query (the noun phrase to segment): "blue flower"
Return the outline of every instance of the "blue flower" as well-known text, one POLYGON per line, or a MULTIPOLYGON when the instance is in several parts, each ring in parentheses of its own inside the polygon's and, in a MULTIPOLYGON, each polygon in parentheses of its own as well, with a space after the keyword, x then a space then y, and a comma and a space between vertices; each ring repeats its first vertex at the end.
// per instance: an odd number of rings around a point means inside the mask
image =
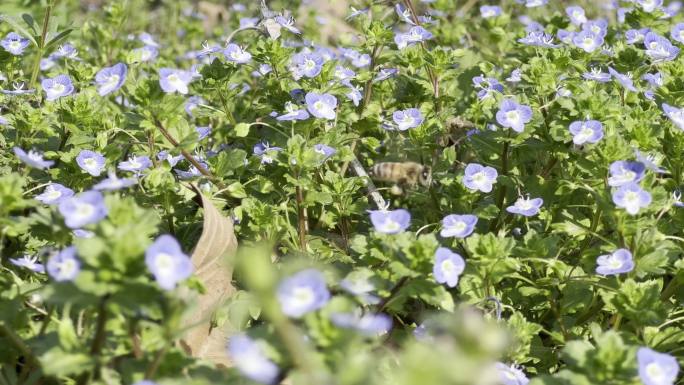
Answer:
POLYGON ((499 378, 502 385, 527 385, 529 382, 529 380, 522 370, 514 365, 508 366, 501 362, 497 362, 495 367, 499 374, 499 378))
POLYGON ((98 92, 100 96, 103 96, 113 92, 121 88, 125 81, 127 76, 127 66, 123 63, 118 63, 110 67, 105 67, 96 74, 95 79, 96 84, 98 84, 98 92))
POLYGON ((58 209, 65 220, 65 224, 72 229, 77 229, 89 224, 97 223, 106 217, 108 213, 108 209, 105 205, 103 195, 98 191, 87 191, 68 198, 60 203, 58 209))
POLYGON ((354 270, 347 275, 347 277, 340 281, 340 287, 347 292, 360 298, 364 303, 371 304, 376 304, 380 302, 380 298, 370 293, 377 288, 369 281, 373 274, 368 270, 354 270))
POLYGON ((573 143, 577 145, 581 145, 585 143, 596 143, 603 138, 604 134, 603 130, 603 126, 598 120, 588 120, 584 121, 577 121, 570 123, 569 130, 573 137, 573 143))
POLYGON ((30 44, 30 40, 25 38, 18 34, 14 32, 10 32, 0 41, 0 45, 8 52, 16 56, 22 55, 26 47, 30 44))
POLYGON ((459 277, 463 272, 465 268, 465 262, 459 254, 453 252, 449 249, 444 247, 439 247, 436 251, 434 258, 433 273, 435 280, 439 283, 445 283, 452 288, 457 286, 459 277))
POLYGON ((477 92, 478 99, 482 100, 492 95, 494 91, 501 93, 503 92, 504 88, 499 82, 496 78, 486 77, 484 75, 480 75, 473 78, 472 80, 475 87, 481 90, 477 92))
POLYGON ((69 281, 73 281, 78 275, 81 269, 81 264, 76 255, 76 249, 73 245, 62 250, 57 254, 51 256, 48 260, 46 268, 49 276, 58 282, 69 281))
POLYGON ((369 210, 370 218, 375 230, 378 232, 386 234, 394 234, 402 232, 409 227, 411 219, 410 213, 404 209, 391 210, 393 211, 381 210, 369 210))
POLYGON ((645 12, 650 13, 651 13, 657 9, 661 9, 663 2, 663 0, 635 0, 634 2, 642 8, 645 12))
POLYGON ((273 162, 274 158, 273 158, 278 152, 282 151, 282 148, 273 146, 272 148, 267 142, 258 142, 253 148, 253 154, 261 158, 261 164, 267 163, 269 164, 273 162))
POLYGON ((543 204, 543 198, 536 198, 530 199, 529 197, 525 198, 521 196, 516 201, 513 205, 506 208, 506 211, 510 213, 522 215, 528 217, 534 216, 538 214, 540 209, 543 204))
POLYGON ((480 10, 481 17, 486 18, 490 18, 500 16, 502 13, 502 9, 498 6, 494 6, 485 5, 481 6, 479 10, 480 10))
POLYGON ((630 76, 629 75, 621 74, 611 67, 608 67, 609 71, 610 74, 626 89, 630 91, 637 92, 637 89, 634 87, 633 82, 630 76))
POLYGON ((148 168, 153 164, 148 156, 139 156, 133 155, 128 158, 128 160, 120 163, 117 168, 121 170, 128 171, 139 172, 148 168))
POLYGON ((9 258, 10 262, 16 266, 22 267, 34 272, 41 273, 45 273, 45 268, 43 264, 38 262, 38 256, 29 257, 28 255, 25 255, 21 258, 16 259, 14 258, 9 258))
POLYGON ((650 154, 645 154, 641 153, 638 149, 635 149, 635 156, 639 162, 643 163, 646 168, 657 173, 664 173, 667 171, 659 166, 656 155, 650 154))
POLYGON ((538 7, 544 5, 548 3, 548 0, 524 0, 525 6, 528 8, 538 7))
POLYGON ((553 42, 553 35, 548 34, 541 31, 533 31, 528 33, 526 37, 518 39, 520 43, 531 46, 535 46, 547 48, 558 48, 559 46, 553 42))
POLYGON ((133 58, 135 58, 135 61, 141 62, 145 62, 152 61, 158 56, 158 51, 155 47, 151 46, 144 46, 144 47, 133 49, 131 52, 133 58))
POLYGON ((53 78, 47 78, 41 81, 41 85, 43 89, 46 93, 46 99, 49 101, 53 101, 61 97, 71 95, 74 91, 74 87, 68 75, 61 74, 53 78))
POLYGON ((646 54, 652 58, 654 63, 669 61, 671 61, 675 59, 679 53, 679 48, 675 47, 668 39, 650 31, 644 38, 644 45, 646 49, 646 54))
POLYGON ((27 89, 23 87, 25 87, 25 83, 21 82, 19 83, 14 83, 13 85, 13 89, 11 90, 4 89, 0 90, 1 93, 11 95, 22 95, 32 93, 36 90, 34 89, 27 89))
POLYGON ((670 35, 672 39, 680 43, 684 43, 684 23, 677 23, 677 24, 673 26, 670 32, 670 35))
POLYGON ((497 170, 488 166, 485 167, 476 163, 471 163, 466 166, 463 180, 464 186, 471 190, 488 193, 492 191, 493 184, 495 183, 498 176, 497 170))
POLYGON ((641 79, 647 81, 651 87, 656 88, 660 87, 664 84, 663 80, 663 76, 661 72, 656 72, 654 73, 647 73, 643 75, 642 75, 641 79))
POLYGON ((392 326, 392 318, 385 314, 381 314, 367 313, 363 315, 359 315, 357 311, 352 313, 332 313, 330 316, 332 323, 339 327, 347 329, 353 329, 366 336, 371 337, 376 337, 388 333, 392 326))
POLYGON ((193 111, 197 108, 198 108, 200 104, 202 104, 206 105, 206 101, 202 98, 199 96, 192 96, 187 99, 187 100, 184 107, 185 110, 188 115, 193 116, 193 111))
POLYGON ((29 150, 27 154, 23 149, 14 146, 13 150, 18 159, 27 165, 31 167, 39 169, 43 169, 50 168, 54 163, 54 161, 44 160, 43 158, 43 154, 32 150, 29 150))
POLYGON ((522 72, 520 68, 515 68, 511 73, 509 77, 505 79, 506 81, 514 83, 520 82, 522 80, 521 75, 522 77, 522 72))
POLYGON ((335 68, 334 74, 335 78, 340 81, 343 81, 353 79, 356 75, 356 73, 352 70, 343 66, 339 65, 335 68))
POLYGON ((624 208, 630 215, 635 215, 643 208, 647 207, 652 202, 651 194, 643 189, 636 183, 632 182, 621 186, 612 193, 612 199, 618 208, 624 208))
POLYGON ((398 130, 403 131, 419 126, 423 122, 423 118, 421 112, 416 108, 410 108, 405 110, 401 110, 393 112, 393 120, 396 125, 398 130))
POLYGON ((330 120, 336 119, 336 114, 335 109, 337 105, 337 99, 333 95, 325 93, 321 94, 310 92, 306 94, 305 98, 307 109, 314 117, 330 120))
POLYGON ((178 69, 162 68, 159 71, 159 82, 160 86, 164 92, 169 93, 178 92, 182 94, 188 94, 188 85, 193 79, 193 74, 189 71, 187 71, 178 69))
POLYGON ((630 272, 634 269, 634 263, 631 252, 626 249, 623 248, 616 250, 610 254, 602 255, 597 258, 597 264, 596 273, 604 276, 613 275, 630 272))
POLYGON ((361 100, 363 96, 361 92, 364 90, 359 86, 354 86, 349 83, 350 84, 347 84, 349 88, 348 87, 349 92, 345 94, 346 97, 352 101, 355 106, 359 106, 361 100))
POLYGON ((157 155, 157 158, 160 162, 166 160, 169 164, 171 167, 175 167, 179 161, 180 161, 184 158, 183 155, 173 156, 167 151, 163 150, 164 151, 160 151, 157 155))
POLYGON ((77 59, 78 55, 78 52, 75 47, 71 44, 67 43, 68 44, 60 45, 55 52, 50 55, 54 58, 77 59))
POLYGON ((588 21, 586 17, 585 12, 583 8, 579 6, 570 6, 565 9, 566 13, 570 19, 571 23, 579 26, 583 24, 588 21))
POLYGON ((411 11, 402 4, 398 2, 395 6, 395 11, 399 17, 401 21, 405 22, 411 25, 415 25, 414 20, 413 22, 411 11))
POLYGON ((198 140, 200 140, 200 141, 204 139, 210 135, 212 131, 211 126, 197 126, 196 125, 195 130, 198 134, 198 140))
POLYGON ((406 33, 397 33, 394 38, 394 40, 398 48, 401 49, 405 48, 410 45, 416 44, 432 38, 433 34, 424 28, 420 26, 414 26, 406 33))
POLYGON ((477 216, 473 215, 460 215, 453 214, 445 216, 442 220, 442 229, 439 236, 446 237, 450 237, 465 238, 473 232, 478 220, 477 216))
POLYGON ((634 44, 643 41, 647 33, 648 34, 651 30, 648 28, 644 28, 640 29, 631 29, 626 31, 625 34, 626 42, 629 44, 634 44))
POLYGON ((334 154, 338 151, 332 147, 328 146, 324 144, 317 144, 315 145, 314 146, 314 151, 322 156, 323 156, 323 160, 325 160, 334 155, 334 154))
POLYGON ((244 17, 239 19, 239 28, 242 29, 256 27, 258 24, 260 19, 256 17, 244 17))
POLYGON ((173 236, 165 234, 158 237, 145 251, 145 262, 148 269, 153 275, 161 288, 168 291, 174 289, 178 283, 190 277, 193 271, 193 266, 190 258, 181 250, 181 246, 173 236))
POLYGON ((496 114, 496 119, 499 124, 504 127, 508 127, 519 133, 523 132, 525 124, 531 120, 532 116, 532 109, 528 106, 519 104, 511 99, 505 99, 500 103, 499 110, 496 114))
POLYGON ((103 191, 114 191, 129 187, 135 185, 138 181, 134 178, 118 178, 114 172, 110 172, 107 178, 94 185, 93 188, 94 190, 103 191))
POLYGON ((325 280, 321 272, 315 269, 306 269, 284 279, 279 285, 277 291, 277 296, 282 310, 285 315, 295 318, 299 318, 305 314, 322 308, 330 299, 330 293, 327 288, 325 280))
POLYGON ((304 120, 308 119, 310 116, 306 109, 301 109, 297 108, 297 105, 291 102, 286 102, 285 107, 285 113, 276 117, 276 120, 281 121, 285 121, 304 120))
POLYGON ((596 20, 591 20, 584 23, 582 27, 582 31, 588 31, 600 36, 604 38, 607 34, 607 30, 608 24, 607 20, 603 19, 598 19, 596 20))
POLYGON ((295 21, 293 17, 286 17, 279 15, 275 17, 275 21, 281 26, 291 32, 295 34, 301 34, 300 30, 294 26, 295 21))
POLYGON ((226 59, 227 60, 238 64, 242 64, 250 62, 253 56, 243 48, 237 45, 238 44, 231 43, 224 49, 223 53, 226 59))
POLYGON ((280 370, 276 364, 268 358, 259 344, 245 334, 241 333, 231 336, 228 341, 227 349, 232 361, 239 371, 246 377, 254 381, 264 384, 274 384, 278 379, 280 370))
POLYGON ((645 176, 645 166, 642 162, 620 161, 616 161, 611 164, 609 169, 610 175, 608 179, 608 185, 614 187, 619 187, 627 184, 639 182, 645 176))
POLYGON ((663 102, 662 108, 668 118, 680 129, 684 130, 684 108, 679 108, 671 106, 663 102))
POLYGON ((679 370, 679 364, 676 358, 671 355, 655 351, 647 347, 640 347, 637 351, 637 359, 639 376, 644 385, 674 385, 676 381, 679 370))
POLYGON ((138 35, 138 37, 141 42, 147 46, 158 47, 159 47, 159 44, 155 41, 153 36, 147 32, 143 32, 138 35))
POLYGON ((373 82, 379 82, 390 78, 396 76, 397 72, 398 74, 398 69, 394 68, 381 68, 378 73, 376 77, 373 80, 373 82))
POLYGON ((600 68, 595 67, 591 67, 590 72, 585 72, 582 76, 584 79, 597 81, 603 83, 609 82, 611 79, 611 74, 609 73, 602 72, 600 68))
POLYGON ((93 176, 99 176, 105 167, 105 160, 104 156, 97 152, 89 150, 82 150, 76 158, 76 161, 80 168, 88 173, 93 176))
POLYGON ((52 205, 58 204, 70 197, 74 195, 74 191, 60 184, 56 183, 50 183, 44 190, 42 194, 36 196, 35 199, 45 204, 52 205))
POLYGON ((292 56, 290 65, 290 69, 293 74, 293 76, 296 80, 302 77, 312 78, 317 76, 321 73, 322 66, 325 62, 323 57, 316 53, 299 53, 292 56))
POLYGON ((586 52, 592 52, 601 46, 604 42, 603 36, 594 33, 590 31, 582 31, 576 34, 575 34, 572 41, 577 47, 582 49, 586 52))

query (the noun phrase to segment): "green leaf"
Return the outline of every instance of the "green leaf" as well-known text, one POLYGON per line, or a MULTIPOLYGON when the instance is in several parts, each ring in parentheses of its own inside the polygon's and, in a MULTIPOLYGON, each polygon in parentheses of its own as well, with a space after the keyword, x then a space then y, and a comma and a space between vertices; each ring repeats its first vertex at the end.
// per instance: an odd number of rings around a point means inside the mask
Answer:
POLYGON ((250 128, 250 124, 246 123, 238 123, 234 128, 234 130, 235 136, 240 137, 246 137, 249 133, 250 128))

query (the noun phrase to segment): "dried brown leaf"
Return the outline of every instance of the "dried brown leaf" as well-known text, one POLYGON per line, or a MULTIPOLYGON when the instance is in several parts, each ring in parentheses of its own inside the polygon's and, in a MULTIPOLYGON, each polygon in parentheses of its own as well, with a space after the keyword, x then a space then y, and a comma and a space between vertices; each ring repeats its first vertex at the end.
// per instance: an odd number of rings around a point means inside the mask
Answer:
POLYGON ((212 328, 212 316, 216 309, 235 292, 232 282, 232 267, 226 266, 226 256, 234 253, 237 248, 237 243, 232 220, 221 213, 214 205, 209 198, 203 195, 197 188, 192 186, 200 199, 204 210, 203 229, 199 240, 191 257, 195 270, 195 277, 199 279, 206 289, 205 293, 191 300, 197 305, 184 321, 185 326, 191 328, 181 342, 186 351, 194 357, 205 359, 218 365, 230 366, 226 351, 226 345, 228 334, 224 326, 212 328))

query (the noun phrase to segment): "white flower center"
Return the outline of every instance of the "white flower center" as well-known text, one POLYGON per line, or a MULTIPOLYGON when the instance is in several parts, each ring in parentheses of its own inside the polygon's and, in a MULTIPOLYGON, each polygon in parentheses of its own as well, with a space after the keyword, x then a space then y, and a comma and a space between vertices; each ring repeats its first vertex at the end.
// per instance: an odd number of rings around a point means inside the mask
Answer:
POLYGON ((457 232, 463 232, 467 227, 466 223, 462 221, 458 221, 456 222, 450 226, 451 228, 452 229, 457 232))
POLYGON ((516 124, 520 120, 520 116, 517 110, 512 110, 514 111, 510 111, 506 112, 506 117, 508 121, 512 124, 516 124))
POLYGON ((485 183, 487 179, 485 174, 481 171, 472 175, 472 177, 473 181, 477 184, 481 184, 485 183))
POLYGON ((589 138, 594 134, 593 130, 585 125, 584 124, 582 128, 580 131, 577 135, 577 138, 583 141, 589 138))
POLYGON ((9 44, 10 49, 15 50, 19 49, 21 46, 20 42, 15 40, 13 42, 12 40, 9 44))
POLYGON ((143 165, 138 161, 137 157, 131 157, 129 160, 129 164, 131 168, 139 168, 143 165))
POLYGON ((449 259, 445 260, 441 263, 441 265, 442 271, 448 274, 452 274, 455 270, 456 267, 455 266, 453 262, 449 259))
POLYGON ((49 186, 44 193, 45 197, 49 200, 55 200, 61 197, 62 193, 51 186, 49 186))
POLYGON ((166 253, 157 253, 155 264, 161 275, 166 275, 170 274, 172 270, 174 265, 174 261, 172 256, 166 253))
POLYGON ((612 256, 608 259, 607 264, 611 269, 617 269, 621 268, 623 264, 619 259, 614 256, 612 256))
POLYGON ((93 158, 86 158, 84 161, 86 167, 92 169, 97 167, 97 161, 93 158))
POLYGON ((632 191, 628 191, 625 195, 625 199, 626 205, 631 206, 637 206, 638 204, 639 198, 639 194, 636 192, 632 191))
POLYGON ((391 219, 387 219, 384 223, 383 226, 386 231, 397 231, 401 229, 401 225, 397 222, 391 219))
POLYGON ((647 365, 645 370, 647 374, 652 381, 656 383, 659 383, 664 380, 665 374, 662 368, 656 362, 652 362, 647 365))
POLYGON ((95 210, 94 206, 88 203, 76 203, 76 207, 75 214, 77 217, 84 218, 88 218, 94 214, 95 210))
POLYGON ((69 277, 73 275, 77 268, 76 263, 73 259, 66 259, 58 265, 59 273, 60 276, 69 277))
POLYGON ((53 85, 52 90, 52 91, 56 93, 60 93, 64 92, 66 87, 62 84, 61 83, 57 83, 53 85))
POLYGON ((120 76, 116 74, 111 74, 106 80, 104 85, 107 87, 113 87, 119 82, 120 78, 120 76))
POLYGON ((292 295, 294 303, 295 302, 300 306, 304 306, 309 304, 314 301, 314 294, 310 287, 298 287, 294 289, 292 295))
POLYGON ((320 101, 316 101, 313 105, 315 110, 321 111, 325 108, 325 104, 322 101, 318 100, 320 101))

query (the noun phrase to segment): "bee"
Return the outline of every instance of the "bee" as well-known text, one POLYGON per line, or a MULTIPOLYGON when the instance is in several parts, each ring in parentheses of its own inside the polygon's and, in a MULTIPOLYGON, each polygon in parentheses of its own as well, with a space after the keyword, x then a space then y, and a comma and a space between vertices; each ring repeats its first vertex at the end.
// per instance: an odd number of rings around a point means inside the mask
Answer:
POLYGON ((382 162, 375 165, 370 169, 370 175, 372 179, 382 182, 390 182, 395 184, 392 189, 392 192, 397 195, 402 193, 401 186, 414 187, 419 184, 427 188, 432 182, 432 176, 431 167, 415 162, 408 161, 406 162, 382 162))

